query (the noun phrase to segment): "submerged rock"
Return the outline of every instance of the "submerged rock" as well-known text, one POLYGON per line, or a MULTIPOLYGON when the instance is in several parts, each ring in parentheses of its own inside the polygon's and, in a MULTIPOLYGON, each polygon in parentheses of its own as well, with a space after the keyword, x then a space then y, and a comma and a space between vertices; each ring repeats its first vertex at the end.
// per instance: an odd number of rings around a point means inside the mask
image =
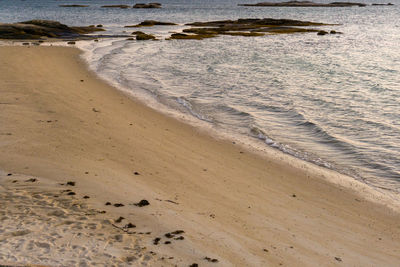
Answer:
POLYGON ((202 40, 205 38, 212 38, 218 36, 215 34, 192 34, 190 35, 182 33, 173 33, 168 40, 177 39, 197 40, 202 40))
POLYGON ((142 33, 137 33, 136 36, 136 40, 156 40, 156 37, 150 34, 142 33))

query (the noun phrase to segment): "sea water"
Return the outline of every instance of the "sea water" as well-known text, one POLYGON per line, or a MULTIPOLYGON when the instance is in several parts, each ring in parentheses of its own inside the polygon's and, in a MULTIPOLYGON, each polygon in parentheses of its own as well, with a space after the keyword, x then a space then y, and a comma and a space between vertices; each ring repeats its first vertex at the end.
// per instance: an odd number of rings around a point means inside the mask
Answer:
MULTIPOLYGON (((137 29, 123 27, 149 19, 177 23, 177 26, 159 26, 139 29, 154 34, 162 41, 131 41, 121 38, 77 43, 85 52, 83 56, 95 72, 114 85, 159 108, 176 115, 183 114, 199 124, 239 138, 252 139, 259 147, 270 146, 307 161, 347 174, 374 186, 400 192, 400 0, 392 1, 392 6, 343 7, 240 7, 237 3, 254 3, 258 1, 242 0, 205 1, 199 0, 160 0, 164 8, 158 9, 109 9, 100 7, 107 4, 121 4, 134 5, 134 1, 117 1, 95 0, 91 1, 59 0, 0 0, 0 22, 14 22, 35 19, 45 19, 56 20, 69 25, 103 24, 107 30, 105 34, 128 34, 137 29), (163 40, 173 32, 180 32, 189 22, 231 19, 239 18, 281 18, 303 20, 335 24, 317 28, 338 31, 344 34, 319 36, 314 33, 252 37, 221 36, 216 38, 201 40, 163 40), (84 8, 62 8, 60 4, 86 4, 91 6, 84 8)), ((369 0, 362 3, 388 3, 381 0, 369 0)))

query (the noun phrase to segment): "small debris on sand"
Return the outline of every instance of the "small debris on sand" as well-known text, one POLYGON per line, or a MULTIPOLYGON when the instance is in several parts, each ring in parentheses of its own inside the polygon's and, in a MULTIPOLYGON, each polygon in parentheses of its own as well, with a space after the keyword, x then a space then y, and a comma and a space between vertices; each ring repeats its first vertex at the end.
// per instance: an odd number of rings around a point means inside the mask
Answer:
POLYGON ((154 239, 153 242, 154 245, 158 245, 161 239, 161 238, 158 237, 154 239))
POLYGON ((35 182, 38 180, 34 178, 32 178, 25 181, 28 182, 35 182))
POLYGON ((124 219, 126 219, 124 217, 120 216, 116 221, 115 219, 115 223, 119 223, 124 219))
POLYGON ((208 260, 206 261, 216 263, 218 262, 218 259, 214 259, 207 257, 205 257, 204 260, 208 260))
POLYGON ((141 207, 146 206, 151 204, 146 200, 144 199, 139 202, 134 204, 136 206, 141 207))
POLYGON ((131 223, 129 223, 125 225, 124 228, 134 228, 137 226, 131 223))
POLYGON ((173 232, 170 233, 176 235, 177 235, 185 233, 183 230, 177 230, 173 232))

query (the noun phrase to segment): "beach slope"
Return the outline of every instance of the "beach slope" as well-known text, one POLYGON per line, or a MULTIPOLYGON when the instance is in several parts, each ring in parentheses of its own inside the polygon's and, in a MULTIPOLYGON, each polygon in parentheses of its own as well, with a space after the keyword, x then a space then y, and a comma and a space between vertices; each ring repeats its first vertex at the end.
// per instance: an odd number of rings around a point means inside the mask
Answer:
POLYGON ((149 108, 105 83, 90 72, 80 58, 79 49, 60 47, 0 47, 0 169, 5 170, 0 176, 2 200, 2 221, 0 228, 0 261, 39 264, 69 264, 61 259, 67 251, 76 258, 80 255, 90 262, 85 253, 71 253, 77 249, 65 235, 73 233, 75 239, 78 235, 76 229, 67 227, 62 215, 80 204, 80 210, 68 220, 75 221, 82 217, 79 213, 100 214, 85 218, 87 227, 80 230, 88 239, 80 241, 87 251, 98 245, 96 239, 90 235, 93 226, 102 238, 101 248, 112 247, 112 253, 98 248, 98 254, 91 257, 107 254, 116 262, 147 261, 153 266, 173 264, 188 266, 193 263, 214 266, 334 266, 400 266, 400 217, 395 203, 352 179, 296 159, 273 150, 262 155, 226 140, 222 140, 149 108), (21 207, 37 200, 35 196, 46 198, 29 208, 31 213, 42 214, 37 209, 60 207, 60 196, 63 200, 63 211, 42 222, 47 226, 41 228, 40 220, 28 214, 10 219, 21 207), (52 246, 44 245, 45 239, 32 244, 33 250, 28 252, 26 242, 43 236, 40 231, 57 234, 47 239, 52 246), (133 257, 129 258, 129 250, 122 243, 136 242, 133 257), (28 231, 22 232, 27 219, 38 225, 28 231), (151 205, 143 206, 136 204, 145 199, 151 205), (114 240, 108 239, 109 231, 115 231, 114 240), (39 256, 34 253, 45 249, 50 251, 39 256), (48 255, 61 261, 43 260, 48 255), (73 186, 66 186, 67 181, 76 182, 73 186), (137 226, 129 229, 128 221, 137 226), (11 246, 12 241, 21 245, 11 246))

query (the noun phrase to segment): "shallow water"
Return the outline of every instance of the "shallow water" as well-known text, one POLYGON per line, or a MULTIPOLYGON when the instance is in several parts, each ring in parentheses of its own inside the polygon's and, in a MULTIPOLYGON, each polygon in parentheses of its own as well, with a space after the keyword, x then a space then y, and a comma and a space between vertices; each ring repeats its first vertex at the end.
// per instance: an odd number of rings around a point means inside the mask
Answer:
MULTIPOLYGON (((169 35, 169 31, 180 31, 186 22, 244 18, 287 18, 329 23, 341 25, 318 27, 327 30, 341 31, 343 35, 318 36, 314 33, 270 36, 252 38, 226 36, 200 41, 181 40, 153 42, 139 42, 120 39, 81 43, 80 47, 86 51, 85 56, 91 66, 100 76, 127 90, 132 90, 136 96, 160 102, 171 110, 191 116, 193 120, 201 120, 216 130, 245 138, 254 137, 260 147, 268 145, 309 161, 353 176, 375 186, 400 191, 400 50, 400 2, 396 1, 394 6, 378 6, 339 8, 238 7, 236 3, 250 3, 258 1, 159 1, 165 6, 161 9, 103 9, 102 4, 116 4, 110 1, 21 1, 1 0, 0 5, 0 22, 22 21, 34 18, 51 19, 74 25, 104 24, 110 33, 123 33, 125 25, 135 24, 147 19, 175 22, 181 26, 159 26, 142 30, 154 33, 162 39, 169 35), (70 3, 89 4, 89 8, 62 8, 57 5, 70 3)), ((119 1, 118 4, 132 4, 132 1, 119 1)))

